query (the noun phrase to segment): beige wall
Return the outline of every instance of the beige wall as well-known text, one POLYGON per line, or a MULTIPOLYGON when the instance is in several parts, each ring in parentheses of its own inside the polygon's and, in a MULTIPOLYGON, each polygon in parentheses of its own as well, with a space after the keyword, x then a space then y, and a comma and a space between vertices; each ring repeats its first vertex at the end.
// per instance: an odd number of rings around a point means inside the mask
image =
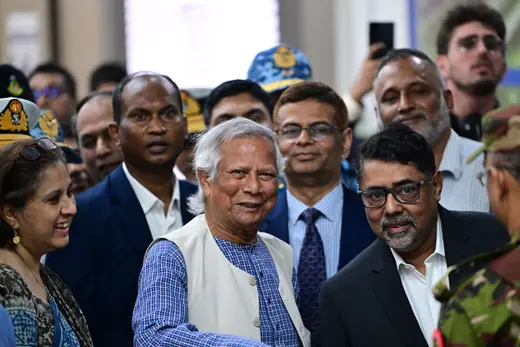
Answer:
MULTIPOLYGON (((368 22, 372 20, 397 21, 396 46, 404 46, 408 45, 407 10, 407 0, 367 0, 363 1, 351 0, 280 0, 280 25, 282 42, 293 45, 303 51, 308 56, 313 68, 314 78, 332 86, 340 92, 346 91, 352 82, 367 51, 368 31, 368 22)), ((87 93, 88 79, 91 69, 101 62, 108 60, 117 60, 124 61, 125 53, 124 0, 56 0, 58 7, 58 48, 59 62, 68 67, 77 79, 79 98, 87 93)), ((4 23, 9 13, 15 11, 34 11, 40 14, 41 24, 39 62, 47 60, 51 55, 48 0, 0 0, 0 23, 4 23)), ((3 62, 7 62, 5 24, 0 24, 0 52, 3 62)))
POLYGON ((124 0, 59 0, 59 7, 59 56, 60 62, 66 65, 77 78, 79 98, 88 92, 88 77, 92 69, 101 62, 108 60, 115 60, 124 61, 125 55, 124 26, 124 0))
POLYGON ((40 25, 39 38, 40 44, 39 55, 42 61, 51 58, 51 40, 50 33, 49 12, 50 10, 47 1, 24 0, 0 0, 0 52, 2 60, 2 63, 9 63, 8 38, 6 29, 6 25, 9 15, 18 12, 32 12, 38 14, 40 25))
MULTIPOLYGON (((88 77, 93 67, 106 60, 115 60, 124 61, 125 56, 124 23, 124 0, 57 0, 58 30, 58 61, 67 67, 76 78, 78 86, 78 98, 84 96, 88 91, 88 77)), ((39 62, 43 62, 52 58, 51 41, 49 0, 0 0, 0 23, 6 23, 9 13, 16 12, 35 12, 39 13, 41 34, 39 35, 40 43, 39 62)), ((0 52, 3 62, 8 62, 7 45, 7 37, 4 24, 0 28, 0 52)))
POLYGON ((346 1, 344 0, 324 0, 320 1, 312 0, 280 0, 279 5, 281 40, 282 42, 293 46, 304 52, 307 56, 312 66, 314 79, 335 86, 336 82, 334 70, 335 63, 334 20, 334 7, 336 1, 346 1))

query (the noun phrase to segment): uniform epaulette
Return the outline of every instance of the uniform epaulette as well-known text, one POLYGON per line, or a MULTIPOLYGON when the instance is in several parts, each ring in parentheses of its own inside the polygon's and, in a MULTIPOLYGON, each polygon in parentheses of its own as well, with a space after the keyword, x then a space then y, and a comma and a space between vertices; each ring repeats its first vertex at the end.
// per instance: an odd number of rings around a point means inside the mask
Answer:
POLYGON ((473 267, 476 263, 493 259, 519 246, 520 245, 520 241, 513 241, 504 246, 491 251, 473 256, 462 262, 456 265, 450 266, 447 271, 446 275, 441 278, 435 285, 432 290, 435 297, 439 302, 443 303, 448 301, 453 295, 456 291, 456 287, 451 290, 448 287, 448 277, 455 274, 459 271, 468 267, 473 267))

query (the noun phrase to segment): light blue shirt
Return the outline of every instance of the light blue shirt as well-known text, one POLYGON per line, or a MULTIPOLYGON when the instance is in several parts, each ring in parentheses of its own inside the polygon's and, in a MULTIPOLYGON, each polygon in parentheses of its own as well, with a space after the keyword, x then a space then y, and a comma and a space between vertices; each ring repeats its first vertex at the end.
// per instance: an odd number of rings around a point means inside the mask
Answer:
POLYGON ((342 184, 340 183, 317 203, 313 206, 307 206, 296 198, 287 190, 289 241, 294 253, 294 266, 297 271, 299 262, 301 250, 306 231, 306 225, 304 221, 299 219, 300 215, 307 209, 312 207, 320 211, 323 215, 318 218, 316 222, 316 226, 323 242, 326 262, 327 279, 337 273, 339 261, 342 224, 343 199, 344 195, 342 184))
POLYGON ((461 137, 452 130, 440 164, 440 170, 443 176, 443 186, 440 203, 441 205, 449 210, 460 211, 490 212, 490 207, 486 187, 482 186, 477 177, 478 173, 483 170, 483 155, 480 156, 470 164, 466 164, 467 158, 477 150, 482 144, 472 140, 461 137))
POLYGON ((0 347, 16 347, 15 341, 15 337, 13 323, 7 311, 0 304, 0 347))

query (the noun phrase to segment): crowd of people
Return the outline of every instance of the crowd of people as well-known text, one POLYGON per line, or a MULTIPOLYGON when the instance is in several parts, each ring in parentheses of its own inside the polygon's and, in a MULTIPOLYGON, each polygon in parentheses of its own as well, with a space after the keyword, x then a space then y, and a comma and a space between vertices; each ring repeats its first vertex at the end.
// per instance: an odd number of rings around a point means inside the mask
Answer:
POLYGON ((349 92, 341 95, 324 83, 313 80, 311 64, 303 52, 284 44, 258 53, 243 79, 227 81, 212 89, 181 89, 169 75, 146 71, 129 74, 119 63, 105 63, 92 72, 89 95, 78 99, 74 77, 60 64, 44 63, 26 76, 11 65, 0 65, 0 346, 98 347, 119 346, 301 346, 305 347, 420 346, 520 346, 520 213, 520 104, 500 108, 495 92, 506 71, 506 26, 500 13, 484 4, 455 6, 446 15, 437 38, 437 58, 411 48, 392 49, 382 58, 372 58, 384 46, 373 44, 349 92), (367 116, 361 99, 370 92, 375 95, 379 127, 357 127, 367 116))

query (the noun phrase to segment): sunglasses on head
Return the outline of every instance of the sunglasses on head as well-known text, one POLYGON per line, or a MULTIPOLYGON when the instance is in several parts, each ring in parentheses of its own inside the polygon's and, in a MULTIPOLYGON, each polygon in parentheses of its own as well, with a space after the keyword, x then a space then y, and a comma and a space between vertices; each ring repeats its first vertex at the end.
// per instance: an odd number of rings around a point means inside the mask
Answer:
POLYGON ((488 35, 481 37, 475 35, 471 35, 459 39, 457 42, 460 52, 467 52, 471 51, 475 49, 479 41, 482 40, 483 44, 487 51, 494 53, 500 53, 504 52, 505 48, 504 42, 499 38, 493 35, 488 35))
POLYGON ((57 147, 53 141, 46 137, 42 137, 32 144, 25 147, 21 150, 18 157, 22 157, 28 161, 32 161, 36 160, 41 156, 43 152, 55 150, 57 147))

